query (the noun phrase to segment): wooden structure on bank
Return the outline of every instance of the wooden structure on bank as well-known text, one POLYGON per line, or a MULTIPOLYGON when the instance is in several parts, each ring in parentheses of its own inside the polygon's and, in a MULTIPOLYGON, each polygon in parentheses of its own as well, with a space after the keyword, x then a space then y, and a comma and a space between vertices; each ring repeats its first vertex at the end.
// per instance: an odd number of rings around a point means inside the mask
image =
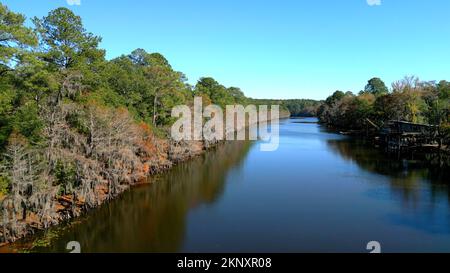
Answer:
POLYGON ((441 149, 441 141, 439 133, 439 126, 419 124, 401 121, 390 121, 383 126, 383 127, 379 129, 379 137, 381 142, 391 151, 409 151, 422 150, 441 149))

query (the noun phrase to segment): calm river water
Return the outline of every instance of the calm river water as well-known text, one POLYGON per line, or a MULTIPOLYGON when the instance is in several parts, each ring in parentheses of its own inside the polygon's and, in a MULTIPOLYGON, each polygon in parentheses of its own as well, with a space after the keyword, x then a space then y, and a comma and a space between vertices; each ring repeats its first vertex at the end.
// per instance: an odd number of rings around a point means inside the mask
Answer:
POLYGON ((116 200, 91 213, 63 231, 59 231, 59 235, 50 246, 35 249, 47 252, 66 252, 66 244, 70 241, 80 241, 82 252, 368 252, 366 248, 368 241, 379 241, 383 252, 450 252, 450 192, 442 172, 421 165, 417 162, 388 158, 379 150, 343 136, 328 132, 318 124, 299 122, 310 121, 315 119, 289 119, 281 121, 280 128, 281 137, 279 149, 275 152, 260 152, 259 143, 233 142, 222 145, 200 157, 177 166, 167 173, 159 176, 153 184, 132 189, 116 200))

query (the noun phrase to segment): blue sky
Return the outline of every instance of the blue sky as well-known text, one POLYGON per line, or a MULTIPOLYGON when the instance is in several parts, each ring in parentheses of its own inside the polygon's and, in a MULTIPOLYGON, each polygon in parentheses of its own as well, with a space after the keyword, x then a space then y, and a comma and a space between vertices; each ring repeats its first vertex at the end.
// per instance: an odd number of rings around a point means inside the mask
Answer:
POLYGON ((407 75, 416 75, 425 80, 450 80, 450 0, 280 0, 145 0, 114 1, 110 0, 80 0, 82 5, 69 5, 67 1, 79 1, 75 0, 2 0, 11 10, 25 14, 29 18, 35 16, 42 17, 52 9, 61 6, 69 7, 82 17, 86 28, 103 39, 101 47, 106 49, 108 59, 131 52, 134 48, 143 48, 150 52, 159 52, 166 56, 175 69, 184 72, 193 84, 201 76, 212 76, 224 85, 241 87, 248 96, 259 98, 303 98, 324 99, 335 90, 349 90, 357 92, 364 87, 368 79, 375 76, 380 77, 388 84, 407 75), (377 2, 381 5, 369 5, 367 1, 377 2))

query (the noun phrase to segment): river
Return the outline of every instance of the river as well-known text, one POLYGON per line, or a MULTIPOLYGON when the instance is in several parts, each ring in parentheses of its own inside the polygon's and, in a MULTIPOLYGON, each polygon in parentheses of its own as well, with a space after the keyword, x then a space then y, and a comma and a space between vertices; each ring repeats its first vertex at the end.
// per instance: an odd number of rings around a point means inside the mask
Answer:
POLYGON ((50 244, 37 247, 33 251, 52 252, 67 252, 66 245, 69 241, 79 241, 82 252, 368 252, 366 248, 368 241, 379 241, 383 252, 450 252, 450 191, 441 170, 430 168, 416 161, 389 158, 380 150, 344 136, 326 131, 322 126, 314 123, 315 119, 288 119, 280 121, 280 148, 274 152, 261 152, 258 142, 231 142, 220 146, 195 159, 177 166, 168 172, 153 178, 152 184, 134 188, 123 195, 64 228, 59 228, 50 244))

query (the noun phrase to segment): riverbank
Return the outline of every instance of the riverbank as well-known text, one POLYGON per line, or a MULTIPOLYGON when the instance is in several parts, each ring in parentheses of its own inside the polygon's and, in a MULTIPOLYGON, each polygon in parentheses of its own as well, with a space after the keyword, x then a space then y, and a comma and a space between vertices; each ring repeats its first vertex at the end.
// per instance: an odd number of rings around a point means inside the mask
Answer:
MULTIPOLYGON (((77 218, 87 212, 100 206, 106 202, 117 197, 134 186, 146 183, 151 183, 151 179, 148 178, 159 173, 166 171, 176 164, 190 159, 201 154, 207 149, 214 146, 210 143, 206 143, 202 141, 194 141, 187 143, 175 143, 171 141, 162 139, 158 139, 156 142, 158 148, 153 159, 147 162, 140 171, 134 170, 125 170, 130 173, 128 181, 122 181, 119 187, 112 194, 109 185, 109 181, 103 181, 95 186, 92 190, 93 202, 87 202, 83 198, 79 198, 80 194, 75 189, 72 194, 62 195, 55 194, 51 201, 49 201, 45 219, 38 216, 39 211, 34 211, 27 212, 27 216, 20 219, 21 215, 14 215, 18 218, 13 226, 8 226, 8 222, 4 221, 2 226, 0 226, 0 246, 4 246, 23 238, 34 234, 38 231, 47 229, 62 222, 77 218)), ((4 220, 8 204, 5 204, 3 210, 2 217, 4 220)), ((49 189, 49 193, 54 193, 55 189, 49 189)))
POLYGON ((382 150, 358 140, 330 132, 320 125, 309 123, 297 123, 295 119, 280 121, 280 147, 276 152, 267 153, 260 150, 259 143, 234 141, 221 144, 197 157, 174 166, 168 171, 151 178, 155 182, 148 185, 137 186, 111 201, 81 217, 19 241, 2 250, 38 253, 67 253, 67 242, 79 241, 82 253, 203 253, 256 252, 366 252, 366 242, 373 240, 384 242, 384 252, 423 251, 448 251, 449 243, 448 206, 449 189, 447 172, 438 168, 430 168, 424 161, 398 159, 395 154, 387 155, 382 150), (361 222, 355 231, 355 219, 361 222))
MULTIPOLYGON (((12 209, 12 204, 1 200, 0 203, 3 203, 3 208, 0 212, 0 219, 4 220, 0 228, 0 246, 4 246, 31 235, 35 233, 74 219, 83 215, 87 212, 97 208, 107 202, 116 198, 132 187, 143 184, 152 183, 151 177, 155 175, 166 171, 178 164, 189 160, 202 154, 208 150, 215 147, 221 143, 220 141, 187 141, 175 142, 167 139, 155 138, 153 140, 152 156, 140 157, 139 167, 131 166, 127 169, 119 170, 127 173, 124 177, 128 178, 124 181, 120 181, 120 187, 111 188, 111 181, 102 178, 99 183, 92 187, 91 192, 89 193, 91 200, 87 201, 83 194, 83 189, 75 189, 69 194, 57 194, 56 187, 46 190, 47 197, 51 195, 51 200, 46 200, 46 208, 38 208, 34 211, 28 210, 25 215, 12 214, 13 222, 6 218, 8 214, 8 209, 12 209)), ((288 118, 290 113, 283 111, 280 114, 280 118, 288 118)))

